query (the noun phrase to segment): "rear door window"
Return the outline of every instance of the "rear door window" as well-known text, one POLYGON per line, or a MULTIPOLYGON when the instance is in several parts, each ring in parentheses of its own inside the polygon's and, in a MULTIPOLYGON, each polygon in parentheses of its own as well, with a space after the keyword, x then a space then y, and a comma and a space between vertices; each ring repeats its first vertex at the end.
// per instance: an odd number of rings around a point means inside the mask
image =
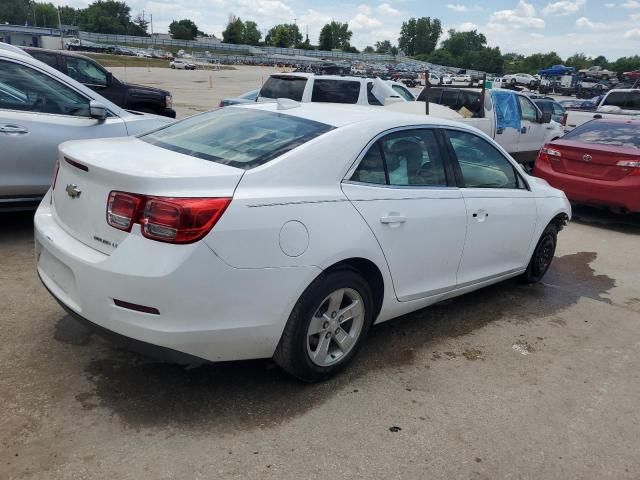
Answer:
POLYGON ((249 169, 262 165, 295 148, 333 129, 330 125, 289 115, 246 108, 229 107, 211 111, 204 114, 194 116, 141 136, 141 140, 160 147, 187 155, 243 169, 249 169))
POLYGON ((368 102, 370 105, 381 106, 382 104, 373 93, 372 90, 374 85, 373 82, 368 82, 367 85, 367 98, 368 102))
POLYGON ((393 90, 406 100, 409 101, 413 101, 415 100, 412 94, 405 88, 399 85, 392 85, 393 90))
POLYGON ((297 101, 301 101, 307 81, 307 77, 287 76, 270 76, 267 80, 260 91, 259 96, 261 97, 274 99, 281 98, 287 98, 297 101))
POLYGON ((89 85, 102 86, 107 86, 107 77, 106 72, 98 67, 92 62, 79 57, 66 57, 67 75, 81 83, 89 85))
POLYGON ((518 95, 518 99, 520 104, 521 110, 521 119, 526 121, 537 122, 537 111, 535 107, 532 102, 528 99, 522 96, 518 95))
POLYGON ((343 104, 357 104, 360 91, 360 82, 356 81, 319 79, 315 79, 313 84, 312 97, 312 102, 342 103, 343 104))
POLYGON ((43 62, 52 67, 57 69, 58 67, 57 55, 52 53, 30 50, 28 53, 38 60, 43 62))
POLYGON ((448 130, 448 135, 462 173, 464 187, 471 188, 497 188, 516 189, 520 187, 514 167, 497 149, 484 139, 476 135, 467 132, 448 130))
POLYGON ((434 131, 429 129, 412 129, 392 133, 383 137, 372 146, 362 159, 350 180, 365 183, 404 187, 409 186, 422 186, 426 187, 447 186, 447 181, 443 156, 440 153, 434 131))
POLYGON ((627 106, 624 108, 631 110, 640 110, 640 91, 629 92, 627 106))

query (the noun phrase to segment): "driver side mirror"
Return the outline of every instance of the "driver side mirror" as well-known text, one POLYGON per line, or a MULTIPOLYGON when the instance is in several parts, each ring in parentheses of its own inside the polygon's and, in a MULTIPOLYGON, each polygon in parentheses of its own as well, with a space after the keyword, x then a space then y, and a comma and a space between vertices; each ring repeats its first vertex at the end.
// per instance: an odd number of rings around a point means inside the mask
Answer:
POLYGON ((540 123, 547 124, 545 123, 550 123, 552 118, 552 114, 549 112, 542 112, 540 123))
POLYGON ((89 112, 91 117, 95 119, 102 120, 106 119, 108 115, 107 107, 103 104, 95 100, 91 100, 89 106, 89 112))

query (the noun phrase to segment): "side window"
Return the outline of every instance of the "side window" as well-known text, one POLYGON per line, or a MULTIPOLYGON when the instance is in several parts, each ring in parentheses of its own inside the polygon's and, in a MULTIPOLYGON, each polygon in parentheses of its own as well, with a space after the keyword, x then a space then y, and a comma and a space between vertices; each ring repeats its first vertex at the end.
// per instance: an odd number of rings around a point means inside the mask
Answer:
POLYGON ((12 62, 0 60, 0 108, 33 112, 77 116, 89 116, 89 100, 58 81, 28 66, 12 62))
POLYGON ((373 82, 368 82, 367 85, 367 97, 369 105, 381 106, 382 104, 372 92, 373 86, 374 86, 373 82))
POLYGON ((28 52, 33 56, 33 57, 54 68, 58 69, 57 55, 45 52, 37 52, 32 50, 28 52))
POLYGON ((616 106, 624 109, 627 98, 627 92, 610 92, 606 97, 603 102, 603 106, 616 106))
POLYGON ((397 186, 446 186, 447 184, 443 159, 439 152, 435 135, 432 130, 424 129, 397 132, 387 135, 374 144, 365 155, 351 179, 359 182, 397 186))
POLYGON ((406 89, 398 85, 392 85, 392 89, 406 100, 409 101, 414 101, 414 98, 412 94, 406 89))
POLYGON ((312 102, 324 102, 348 104, 356 104, 360 93, 360 82, 355 81, 329 80, 317 79, 313 83, 312 98, 312 102))
POLYGON ((520 186, 513 166, 499 151, 483 138, 470 133, 450 130, 448 134, 451 144, 455 153, 462 173, 464 186, 470 188, 499 188, 516 189, 520 186))
POLYGON ((351 178, 352 181, 374 184, 387 184, 386 176, 383 157, 380 148, 379 142, 376 142, 369 150, 362 159, 358 167, 351 178))
POLYGON ((626 109, 633 110, 640 110, 640 92, 636 91, 629 93, 628 100, 626 107, 626 109))
POLYGON ((107 78, 106 73, 91 62, 81 58, 71 57, 67 57, 66 60, 67 70, 67 74, 74 79, 81 83, 86 84, 102 86, 107 86, 107 78))
POLYGON ((520 104, 521 112, 521 119, 526 121, 537 122, 537 111, 535 107, 531 101, 526 98, 522 96, 518 95, 518 99, 520 104))
POLYGON ((559 104, 555 103, 552 104, 553 108, 553 113, 557 115, 562 115, 565 113, 565 109, 559 104))

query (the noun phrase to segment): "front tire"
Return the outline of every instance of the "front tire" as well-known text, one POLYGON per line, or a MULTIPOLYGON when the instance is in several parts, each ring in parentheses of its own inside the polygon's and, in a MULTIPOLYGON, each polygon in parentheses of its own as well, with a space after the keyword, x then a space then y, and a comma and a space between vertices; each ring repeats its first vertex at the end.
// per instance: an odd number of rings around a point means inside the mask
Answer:
POLYGON ((373 301, 371 289, 365 279, 355 269, 345 268, 323 273, 313 281, 301 296, 290 315, 273 358, 279 366, 292 375, 304 381, 315 382, 334 374, 346 367, 360 349, 372 323, 373 317, 373 301))
POLYGON ((525 272, 520 278, 521 282, 527 284, 531 284, 539 282, 544 276, 548 270, 552 262, 556 250, 558 229, 554 223, 548 225, 542 234, 535 249, 525 272))

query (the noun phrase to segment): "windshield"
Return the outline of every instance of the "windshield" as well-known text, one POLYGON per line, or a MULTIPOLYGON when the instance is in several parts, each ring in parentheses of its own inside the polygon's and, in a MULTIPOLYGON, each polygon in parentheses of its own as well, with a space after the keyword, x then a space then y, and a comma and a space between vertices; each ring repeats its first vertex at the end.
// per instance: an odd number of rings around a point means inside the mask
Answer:
POLYGON ((568 140, 591 144, 607 145, 631 148, 640 149, 640 122, 618 123, 614 123, 595 121, 591 121, 576 128, 564 136, 563 139, 568 140))
POLYGON ((166 127, 141 136, 141 140, 166 149, 242 169, 250 169, 265 163, 333 129, 329 125, 289 115, 246 108, 229 108, 215 110, 174 123, 166 127))

